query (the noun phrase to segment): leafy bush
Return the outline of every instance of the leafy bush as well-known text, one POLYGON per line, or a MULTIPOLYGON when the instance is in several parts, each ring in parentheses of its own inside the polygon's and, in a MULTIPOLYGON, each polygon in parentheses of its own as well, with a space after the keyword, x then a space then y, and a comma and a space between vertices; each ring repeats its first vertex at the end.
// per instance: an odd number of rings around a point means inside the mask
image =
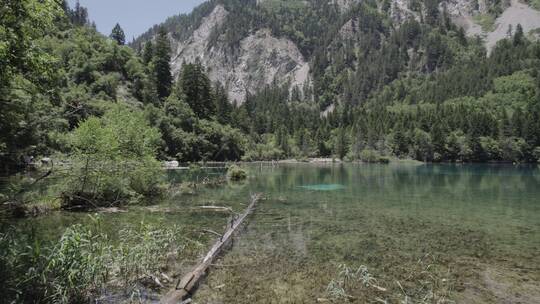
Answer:
POLYGON ((273 136, 267 135, 263 135, 262 138, 261 143, 255 143, 251 145, 244 156, 243 156, 242 160, 247 161, 256 161, 263 160, 267 161, 272 160, 276 160, 280 159, 284 157, 284 151, 278 147, 274 140, 273 136))
POLYGON ((156 129, 149 127, 142 113, 137 111, 132 111, 122 106, 114 106, 101 118, 92 117, 83 122, 72 134, 72 140, 74 164, 73 174, 64 193, 64 203, 68 207, 75 205, 89 207, 89 205, 97 206, 105 204, 116 204, 139 195, 151 195, 157 192, 161 172, 159 163, 155 157, 157 144, 161 135, 156 129))
POLYGON ((480 144, 483 151, 487 159, 496 160, 500 159, 502 154, 499 144, 497 141, 490 137, 480 137, 480 144))
POLYGON ((527 144, 523 138, 513 137, 503 138, 500 143, 503 159, 510 161, 517 162, 524 161, 526 152, 528 148, 527 144))
POLYGON ((235 165, 231 166, 230 166, 227 171, 227 178, 230 180, 235 181, 239 181, 247 179, 247 171, 235 165))
POLYGON ((365 149, 360 152, 360 160, 370 163, 378 163, 376 162, 383 163, 389 163, 389 158, 384 156, 381 156, 376 150, 370 149, 365 149))

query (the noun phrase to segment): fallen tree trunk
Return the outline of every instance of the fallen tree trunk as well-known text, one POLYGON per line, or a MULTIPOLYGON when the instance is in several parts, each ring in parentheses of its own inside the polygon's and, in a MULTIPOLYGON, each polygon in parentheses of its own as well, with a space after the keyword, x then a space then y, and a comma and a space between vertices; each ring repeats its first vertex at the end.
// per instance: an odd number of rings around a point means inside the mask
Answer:
POLYGON ((205 212, 207 211, 212 212, 216 212, 233 213, 233 211, 232 209, 228 207, 216 206, 199 206, 197 207, 192 208, 189 210, 196 212, 205 212))
POLYGON ((253 210, 260 198, 260 194, 251 195, 251 201, 245 212, 236 219, 231 221, 223 235, 215 243, 200 264, 199 264, 190 272, 183 277, 178 283, 175 288, 169 292, 166 296, 161 299, 161 303, 168 304, 177 304, 189 297, 196 288, 198 283, 204 276, 207 270, 218 256, 224 247, 229 243, 237 229, 253 210))

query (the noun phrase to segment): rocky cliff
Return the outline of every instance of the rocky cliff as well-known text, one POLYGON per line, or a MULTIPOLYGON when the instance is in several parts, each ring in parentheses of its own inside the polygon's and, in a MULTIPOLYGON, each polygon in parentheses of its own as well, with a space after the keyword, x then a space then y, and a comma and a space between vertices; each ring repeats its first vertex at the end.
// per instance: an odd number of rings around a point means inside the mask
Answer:
POLYGON ((204 18, 199 28, 195 30, 191 36, 184 41, 174 41, 172 64, 174 75, 178 75, 183 63, 191 63, 199 60, 208 70, 211 80, 221 82, 228 90, 231 101, 243 102, 246 93, 255 93, 258 89, 274 82, 281 84, 289 84, 291 88, 295 86, 301 88, 310 83, 308 63, 294 43, 290 39, 274 37, 269 29, 259 29, 241 40, 237 49, 233 53, 220 36, 217 39, 217 43, 210 44, 210 39, 214 29, 222 25, 229 14, 222 5, 217 5, 209 15, 204 18))

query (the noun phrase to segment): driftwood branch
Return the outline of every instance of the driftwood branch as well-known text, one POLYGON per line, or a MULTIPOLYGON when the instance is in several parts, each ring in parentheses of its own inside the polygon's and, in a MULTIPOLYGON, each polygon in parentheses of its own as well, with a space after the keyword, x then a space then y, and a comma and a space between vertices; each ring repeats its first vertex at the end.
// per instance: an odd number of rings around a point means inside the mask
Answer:
POLYGON ((227 225, 227 228, 224 234, 217 240, 200 264, 196 266, 193 270, 184 276, 178 283, 175 288, 168 293, 165 297, 161 299, 161 303, 170 304, 176 304, 181 302, 190 296, 197 286, 199 281, 203 278, 209 268, 225 246, 231 241, 232 237, 238 228, 252 211, 262 195, 258 194, 251 196, 251 201, 244 213, 227 225))
POLYGON ((228 207, 216 206, 199 206, 189 209, 192 211, 198 212, 196 211, 202 212, 207 211, 212 212, 216 212, 233 213, 233 211, 232 209, 228 207))

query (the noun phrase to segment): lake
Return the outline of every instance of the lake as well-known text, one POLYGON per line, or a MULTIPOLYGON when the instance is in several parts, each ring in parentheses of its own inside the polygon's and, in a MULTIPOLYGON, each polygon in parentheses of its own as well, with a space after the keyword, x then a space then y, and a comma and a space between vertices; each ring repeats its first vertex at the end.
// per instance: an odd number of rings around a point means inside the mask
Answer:
MULTIPOLYGON (((222 231, 230 217, 220 214, 195 214, 185 211, 188 207, 204 205, 229 206, 239 213, 246 207, 251 193, 263 193, 264 197, 230 250, 214 266, 205 282, 201 285, 194 298, 196 303, 314 303, 318 302, 401 303, 537 303, 540 298, 540 171, 537 166, 470 164, 436 164, 398 163, 388 165, 370 164, 310 164, 248 165, 250 178, 245 183, 230 183, 225 186, 198 189, 196 194, 177 194, 154 207, 131 207, 127 213, 102 214, 112 236, 120 227, 136 222, 144 221, 168 225, 184 225, 190 231, 205 229, 222 231)), ((67 225, 86 220, 87 215, 59 212, 52 215, 23 220, 17 226, 31 227, 47 235, 58 235, 67 225)), ((198 240, 208 245, 186 257, 193 263, 208 249, 213 240, 212 235, 198 240)), ((168 172, 168 180, 172 182, 184 180, 186 172, 168 172)), ((219 176, 223 171, 213 170, 207 176, 219 176)), ((184 264, 177 269, 184 272, 190 269, 184 264)))

